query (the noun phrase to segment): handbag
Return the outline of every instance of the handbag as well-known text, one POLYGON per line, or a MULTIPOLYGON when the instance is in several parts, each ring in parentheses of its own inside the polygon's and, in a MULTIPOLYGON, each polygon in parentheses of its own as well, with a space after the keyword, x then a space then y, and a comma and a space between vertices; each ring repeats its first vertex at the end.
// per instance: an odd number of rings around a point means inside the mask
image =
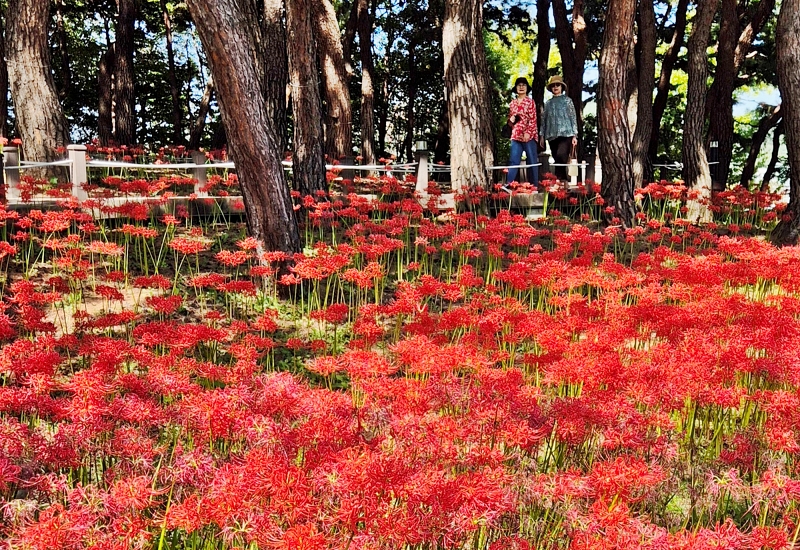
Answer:
POLYGON ((577 146, 573 145, 570 155, 569 165, 567 168, 567 173, 570 178, 578 177, 578 165, 576 147, 577 146))
POLYGON ((513 131, 513 127, 507 124, 504 124, 501 130, 501 136, 506 139, 510 139, 513 131))

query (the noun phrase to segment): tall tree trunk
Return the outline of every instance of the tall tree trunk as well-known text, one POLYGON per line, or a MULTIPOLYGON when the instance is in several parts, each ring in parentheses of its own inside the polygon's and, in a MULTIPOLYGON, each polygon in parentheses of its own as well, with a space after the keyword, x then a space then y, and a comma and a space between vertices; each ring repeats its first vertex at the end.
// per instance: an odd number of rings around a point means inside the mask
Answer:
MULTIPOLYGON (((49 0, 10 0, 7 12, 7 24, 5 44, 9 77, 17 122, 26 159, 32 161, 47 162, 56 160, 59 155, 55 149, 66 146, 68 134, 67 123, 61 108, 51 70, 48 48, 47 33, 49 14, 49 0)), ((58 176, 60 171, 52 170, 42 176, 58 176)))
POLYGON ((577 116, 579 145, 583 135, 583 106, 582 99, 585 65, 588 49, 588 32, 584 15, 584 0, 573 0, 573 6, 571 27, 568 21, 565 0, 552 0, 553 12, 555 24, 556 40, 562 61, 563 77, 567 87, 567 95, 573 100, 577 116))
POLYGON ((283 20, 284 10, 284 0, 264 0, 263 14, 261 26, 261 39, 263 47, 260 51, 262 56, 259 66, 262 76, 264 92, 268 115, 275 125, 279 147, 282 153, 287 149, 287 86, 289 81, 288 70, 288 62, 286 42, 286 32, 283 20), (270 66, 268 70, 264 70, 266 65, 270 66))
POLYGON ((362 73, 361 92, 362 97, 360 114, 361 124, 361 155, 365 164, 371 164, 375 162, 375 154, 374 145, 375 139, 374 116, 374 64, 372 52, 372 35, 374 15, 369 8, 367 0, 356 0, 359 5, 358 10, 358 31, 362 73))
POLYGON ((404 148, 406 157, 406 162, 413 162, 413 153, 412 148, 414 141, 415 119, 415 105, 417 97, 418 85, 418 74, 416 64, 416 28, 415 28, 409 41, 408 46, 408 83, 406 113, 406 135, 404 144, 404 148))
POLYGON ((634 183, 637 188, 648 182, 644 180, 652 178, 652 168, 648 153, 650 139, 653 128, 652 103, 655 73, 655 54, 656 46, 654 0, 639 0, 639 38, 637 44, 640 51, 638 69, 638 94, 636 125, 631 146, 634 183))
POLYGON ((165 30, 166 48, 168 64, 167 79, 172 102, 172 115, 173 135, 172 139, 174 145, 184 144, 185 140, 183 133, 183 116, 180 93, 180 89, 177 78, 173 43, 172 24, 169 12, 167 7, 166 0, 161 0, 160 3, 165 30))
POLYGON ((294 131, 293 174, 294 186, 303 194, 310 194, 327 189, 325 163, 323 149, 323 134, 319 85, 317 79, 318 73, 312 28, 312 2, 318 0, 286 0, 286 13, 287 37, 294 131))
MULTIPOLYGON (((188 146, 189 150, 196 150, 199 148, 206 122, 207 117, 210 107, 210 103, 214 93, 214 86, 213 77, 210 77, 206 83, 205 89, 200 103, 196 120, 192 129, 188 146)), ((280 151, 283 151, 282 146, 280 151)))
POLYGON ((671 41, 661 63, 660 75, 658 80, 656 96, 653 102, 652 131, 649 146, 649 157, 651 161, 657 157, 660 134, 660 129, 663 116, 666 109, 671 88, 670 84, 672 73, 684 43, 689 0, 679 0, 675 15, 675 26, 671 41))
POLYGON ((636 0, 611 0, 608 8, 599 68, 600 73, 598 111, 598 147, 603 170, 602 195, 607 205, 614 208, 613 216, 617 217, 627 228, 633 225, 635 216, 633 162, 632 158, 630 132, 627 118, 626 93, 627 62, 633 46, 633 32, 636 7, 636 0))
POLYGON ((533 71, 532 96, 537 108, 538 118, 540 121, 544 105, 544 92, 547 81, 547 71, 550 54, 550 38, 551 32, 549 20, 550 0, 537 0, 537 53, 533 71))
POLYGON ((764 175, 760 189, 763 192, 769 192, 769 185, 775 173, 780 155, 780 139, 784 132, 783 118, 774 129, 772 141, 772 152, 770 160, 766 169, 764 175))
POLYGON ((352 154, 352 119, 349 82, 346 71, 341 38, 335 10, 329 0, 313 0, 315 31, 325 91, 325 152, 332 161, 352 154))
POLYGON ((3 14, 0 12, 0 137, 7 137, 8 105, 8 89, 9 85, 8 68, 6 63, 5 44, 5 38, 6 34, 3 19, 3 14))
POLYGON ((114 47, 113 43, 100 58, 98 65, 98 134, 100 146, 107 147, 113 140, 113 118, 114 72, 114 64, 115 58, 114 47))
POLYGON ((492 112, 490 92, 491 88, 482 35, 482 0, 445 0, 445 16, 443 29, 444 75, 448 104, 451 144, 451 174, 453 189, 457 192, 465 192, 473 188, 485 188, 489 180, 487 169, 493 162, 493 144, 492 112))
POLYGON ((116 142, 121 145, 130 145, 135 143, 136 128, 135 111, 135 92, 133 63, 134 63, 134 37, 136 10, 135 0, 117 0, 118 16, 116 28, 115 61, 115 119, 116 142))
POLYGON ((71 85, 71 75, 69 51, 66 28, 65 27, 63 11, 63 0, 57 0, 55 3, 56 40, 60 59, 59 78, 59 85, 58 90, 59 98, 62 102, 68 96, 71 85))
MULTIPOLYGON (((262 89, 263 82, 254 38, 257 34, 257 16, 254 4, 245 0, 188 0, 187 4, 208 58, 214 81, 226 83, 217 90, 222 116, 243 194, 249 232, 269 250, 291 253, 300 251, 301 243, 290 194, 281 162, 282 158, 275 121, 269 116, 262 94, 252 92, 262 89)), ((268 51, 269 59, 275 59, 284 54, 280 51, 268 51)))
POLYGON ((434 162, 439 163, 446 163, 450 149, 449 107, 446 97, 442 102, 440 114, 437 127, 436 140, 433 146, 434 156, 434 162))
POLYGON ((698 199, 689 202, 689 218, 699 221, 711 221, 711 212, 708 207, 712 192, 710 171, 703 136, 708 67, 707 50, 711 25, 720 0, 699 0, 698 10, 693 22, 693 29, 688 45, 688 72, 687 101, 684 119, 683 150, 683 178, 687 186, 696 190, 699 194, 698 199))
POLYGON ((775 0, 760 0, 754 9, 750 21, 740 33, 740 11, 735 0, 723 0, 721 6, 721 21, 717 52, 715 77, 707 98, 706 113, 709 120, 707 141, 717 141, 719 145, 719 163, 713 171, 720 185, 728 185, 734 138, 733 94, 737 85, 736 79, 742 64, 750 50, 755 37, 762 29, 774 7, 775 0))
POLYGON ((352 78, 355 73, 353 64, 352 53, 358 31, 359 23, 361 17, 361 13, 368 5, 366 1, 356 0, 352 0, 342 39, 343 56, 345 64, 345 68, 348 78, 352 78))
POLYGON ((709 124, 707 138, 708 142, 717 141, 719 146, 718 164, 712 169, 714 182, 721 187, 727 186, 732 152, 734 128, 733 111, 733 95, 737 71, 734 65, 734 59, 739 33, 739 22, 736 0, 721 0, 720 9, 720 26, 716 59, 716 69, 713 83, 706 99, 705 112, 709 119, 709 124))
POLYGON ((773 232, 772 237, 773 242, 780 245, 797 244, 800 239, 800 55, 800 0, 782 0, 781 10, 778 20, 776 37, 777 51, 777 72, 782 101, 783 121, 788 158, 790 178, 790 199, 783 218, 773 232))
POLYGON ((743 168, 740 183, 743 187, 750 188, 751 182, 755 172, 756 163, 763 144, 769 132, 780 122, 782 116, 780 104, 760 120, 758 127, 751 140, 749 153, 743 168))

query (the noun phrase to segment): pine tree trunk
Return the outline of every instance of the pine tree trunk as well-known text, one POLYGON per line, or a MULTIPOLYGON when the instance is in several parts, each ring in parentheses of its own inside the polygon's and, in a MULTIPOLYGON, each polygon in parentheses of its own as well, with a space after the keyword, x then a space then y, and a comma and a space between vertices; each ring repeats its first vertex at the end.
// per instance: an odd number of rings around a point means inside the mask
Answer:
POLYGON ((679 0, 675 15, 675 26, 672 38, 661 64, 660 76, 658 80, 656 96, 653 102, 652 131, 649 146, 649 157, 651 161, 657 158, 660 135, 660 129, 663 116, 666 109, 671 87, 670 84, 672 72, 684 43, 689 0, 679 0))
POLYGON ((757 160, 764 142, 769 132, 780 122, 782 115, 780 104, 768 114, 762 118, 757 129, 752 138, 748 156, 743 167, 740 182, 742 186, 749 189, 755 172, 757 160))
POLYGON ((305 195, 309 195, 327 188, 323 146, 323 134, 319 86, 317 78, 318 73, 312 28, 312 2, 318 0, 286 0, 286 13, 287 37, 294 131, 293 178, 295 188, 305 195))
POLYGON ((4 14, 0 13, 0 137, 7 137, 8 105, 8 88, 9 84, 8 69, 6 62, 5 45, 5 39, 6 33, 3 18, 4 14))
POLYGON ((712 191, 710 170, 703 137, 708 68, 707 51, 711 25, 720 0, 700 0, 697 13, 693 21, 693 29, 688 45, 688 71, 687 101, 684 119, 683 152, 683 178, 687 186, 700 193, 698 199, 688 202, 689 218, 696 221, 711 221, 711 212, 709 206, 712 191))
POLYGON ((568 21, 565 0, 552 0, 553 12, 555 24, 556 40, 561 58, 563 71, 563 78, 567 86, 567 94, 573 101, 577 117, 579 146, 583 135, 583 106, 582 99, 585 65, 588 49, 588 30, 585 22, 584 11, 584 0, 574 0, 573 5, 571 26, 568 21))
POLYGON ((537 107, 538 120, 541 120, 544 104, 544 92, 548 76, 547 71, 550 54, 550 36, 551 32, 549 18, 550 0, 537 0, 537 53, 533 71, 532 94, 533 99, 537 107))
POLYGON ((358 4, 358 31, 360 52, 362 80, 361 85, 361 108, 360 112, 361 126, 361 154, 363 164, 373 164, 375 160, 374 96, 374 64, 372 50, 372 36, 374 15, 371 11, 366 0, 355 0, 358 4))
POLYGON ((721 0, 720 9, 720 27, 718 40, 714 81, 706 99, 705 112, 709 120, 707 142, 717 141, 719 146, 719 163, 712 170, 714 182, 723 188, 727 186, 731 162, 734 132, 733 105, 733 95, 737 70, 734 64, 735 51, 740 31, 736 0, 721 0))
POLYGON ((330 160, 337 160, 352 153, 352 117, 349 85, 336 13, 330 0, 313 0, 315 31, 325 91, 325 152, 330 160))
POLYGON ((737 85, 736 79, 742 64, 752 46, 753 41, 766 22, 774 7, 775 0, 760 0, 754 9, 749 23, 740 31, 740 9, 735 0, 723 0, 721 7, 721 21, 716 60, 716 69, 713 83, 707 98, 706 113, 709 123, 707 141, 717 141, 719 145, 719 163, 713 171, 719 184, 723 186, 728 185, 734 140, 733 95, 737 85))
POLYGON ((415 117, 415 105, 417 97, 418 87, 418 72, 416 66, 416 27, 412 32, 412 36, 408 42, 408 82, 406 112, 406 135, 404 143, 406 162, 413 163, 413 154, 412 147, 414 143, 415 117))
POLYGON ((269 117, 275 122, 279 145, 282 152, 287 149, 287 86, 289 82, 288 69, 288 61, 286 43, 286 32, 283 21, 284 7, 284 0, 264 0, 261 34, 263 46, 261 51, 262 57, 259 67, 264 85, 264 93, 269 117), (264 70, 264 64, 269 64, 269 70, 264 70), (270 58, 266 57, 265 52, 269 52, 270 58))
POLYGON ((482 0, 445 0, 445 17, 443 27, 444 76, 448 101, 451 145, 451 178, 454 191, 464 193, 474 188, 484 189, 490 180, 487 168, 492 165, 494 157, 491 98, 490 93, 491 87, 482 34, 482 0))
POLYGON ((783 121, 790 173, 790 200, 783 218, 773 232, 772 237, 773 242, 780 245, 795 245, 800 239, 800 55, 800 0, 782 0, 781 11, 778 19, 776 39, 777 49, 777 72, 782 101, 783 121))
POLYGON ((169 86, 172 105, 173 144, 178 145, 183 144, 185 140, 183 133, 183 117, 180 88, 177 80, 173 42, 172 24, 166 2, 166 0, 161 0, 160 4, 161 8, 165 31, 166 47, 168 65, 167 80, 169 86))
POLYGON ((648 150, 653 126, 652 111, 653 107, 652 102, 655 72, 655 54, 656 46, 654 0, 639 0, 639 37, 638 42, 639 56, 637 89, 638 87, 637 121, 631 146, 634 183, 637 188, 643 186, 652 175, 652 169, 648 154, 648 150))
MULTIPOLYGON (((217 90, 223 122, 226 128, 232 157, 236 165, 245 205, 249 233, 269 250, 291 253, 301 251, 301 242, 288 185, 285 179, 275 120, 269 117, 262 95, 252 91, 261 89, 262 83, 254 41, 257 31, 257 15, 252 4, 239 0, 188 0, 187 4, 208 58, 214 81, 226 83, 217 90)), ((271 60, 283 54, 279 51, 267 51, 271 60)))
POLYGON ((633 226, 635 214, 633 161, 632 157, 630 133, 627 117, 626 92, 627 62, 633 46, 633 32, 636 7, 636 0, 611 0, 608 8, 599 68, 600 72, 598 110, 598 148, 603 170, 602 195, 608 207, 614 207, 613 217, 619 218, 619 222, 628 227, 633 226))
MULTIPOLYGON (((196 150, 199 148, 206 122, 207 117, 210 107, 210 103, 214 93, 214 89, 213 76, 207 81, 202 98, 200 103, 196 120, 192 129, 188 146, 189 150, 196 150)), ((283 151, 282 146, 280 151, 283 151)))
POLYGON ((114 79, 114 63, 115 59, 114 46, 112 44, 100 58, 98 65, 98 135, 100 146, 107 147, 113 140, 113 103, 114 87, 113 83, 114 79))
MULTIPOLYGON (((10 0, 7 12, 7 24, 5 44, 11 93, 14 103, 18 127, 26 160, 44 162, 56 160, 62 155, 55 150, 66 146, 68 134, 67 123, 60 105, 51 70, 48 47, 47 34, 49 15, 49 0, 10 0)), ((57 169, 34 174, 38 176, 64 176, 57 169)))
POLYGON ((760 189, 763 192, 768 192, 770 183, 775 173, 780 155, 781 136, 784 134, 784 129, 783 118, 774 129, 772 141, 772 155, 765 171, 760 189))
POLYGON ((134 0, 117 0, 118 16, 116 28, 115 59, 115 120, 116 142, 121 145, 131 145, 135 143, 136 126, 135 113, 135 90, 133 65, 134 61, 134 37, 136 9, 134 0))

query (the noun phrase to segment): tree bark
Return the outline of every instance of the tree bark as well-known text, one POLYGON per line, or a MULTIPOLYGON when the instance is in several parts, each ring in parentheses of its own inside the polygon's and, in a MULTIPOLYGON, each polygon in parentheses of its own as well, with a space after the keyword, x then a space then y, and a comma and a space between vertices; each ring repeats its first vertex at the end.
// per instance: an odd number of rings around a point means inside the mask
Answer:
POLYGON ((638 48, 640 52, 638 68, 638 90, 637 121, 631 146, 633 169, 634 184, 637 188, 643 186, 652 175, 652 168, 648 153, 650 139, 653 128, 652 103, 655 73, 655 54, 656 46, 654 0, 639 0, 639 31, 638 48))
POLYGON ((780 245, 796 245, 800 237, 800 55, 800 0, 782 0, 781 10, 778 20, 776 37, 777 51, 777 72, 782 101, 783 118, 790 176, 790 200, 783 217, 773 232, 772 237, 773 242, 780 245))
MULTIPOLYGON (((11 93, 14 103, 18 127, 26 159, 31 161, 48 162, 56 160, 60 155, 55 149, 66 146, 68 134, 67 123, 60 104, 52 74, 48 50, 47 33, 49 14, 49 0, 11 0, 8 5, 5 44, 11 93)), ((58 176, 60 171, 52 170, 39 176, 58 176)))
POLYGON ((317 80, 318 70, 312 30, 312 2, 318 0, 286 0, 286 13, 287 37, 294 131, 293 164, 293 180, 295 188, 306 195, 327 189, 326 175, 323 148, 323 134, 319 85, 317 80))
POLYGON ((550 53, 551 30, 549 20, 550 0, 537 0, 537 56, 534 64, 532 88, 532 96, 537 108, 537 113, 540 121, 544 105, 544 92, 547 81, 547 71, 550 53))
POLYGON ((719 146, 719 162, 713 169, 715 183, 724 188, 727 184, 732 154, 734 128, 733 111, 733 95, 737 70, 734 64, 734 59, 739 32, 739 22, 736 0, 721 0, 720 11, 720 26, 716 59, 716 69, 713 83, 706 99, 705 112, 709 120, 707 142, 717 141, 719 146))
POLYGON ((772 143, 772 154, 769 162, 764 174, 763 180, 760 189, 763 192, 769 192, 769 185, 775 173, 780 154, 780 139, 784 132, 783 118, 774 129, 772 143))
POLYGON ((183 116, 180 93, 180 89, 177 78, 173 43, 172 24, 166 2, 166 0, 160 0, 160 3, 165 30, 166 48, 168 64, 167 78, 172 104, 173 145, 178 145, 183 144, 185 140, 183 133, 183 116))
POLYGON ((189 150, 196 150, 199 148, 206 122, 207 117, 210 107, 210 103, 214 93, 214 87, 213 76, 207 81, 202 98, 200 103, 196 120, 192 129, 188 146, 189 150))
POLYGON ((588 48, 588 32, 584 15, 584 0, 573 0, 573 6, 571 27, 568 21, 565 0, 552 0, 553 12, 555 24, 556 40, 562 61, 563 77, 567 87, 567 94, 573 101, 577 117, 579 145, 581 143, 583 132, 583 106, 582 99, 585 65, 588 48))
POLYGON ((613 216, 619 219, 622 224, 628 227, 633 226, 635 215, 633 160, 631 150, 631 141, 627 117, 626 96, 627 63, 633 43, 633 32, 636 7, 636 0, 611 0, 608 8, 599 68, 600 72, 598 110, 598 147, 603 170, 602 195, 608 207, 614 207, 613 216))
POLYGON ((116 28, 115 61, 115 120, 116 142, 121 145, 131 145, 135 143, 136 128, 135 111, 135 90, 133 65, 134 61, 134 37, 136 10, 135 0, 117 0, 118 16, 116 28))
POLYGON ((657 158, 661 123, 669 97, 671 76, 679 55, 684 43, 685 37, 688 4, 690 0, 679 0, 675 15, 675 26, 672 38, 661 64, 660 76, 658 80, 656 96, 653 102, 652 131, 649 146, 649 156, 651 160, 657 158))
MULTIPOLYGON (((245 0, 188 0, 187 4, 208 58, 214 81, 226 83, 217 90, 223 122, 226 128, 232 157, 236 165, 244 200, 249 232, 269 250, 291 253, 301 250, 301 243, 290 194, 281 162, 282 158, 275 120, 269 116, 262 94, 252 92, 262 88, 262 76, 257 65, 260 61, 254 41, 257 31, 257 18, 254 4, 245 0)), ((269 59, 274 59, 283 52, 272 51, 269 59)))
POLYGON ((286 42, 286 32, 283 21, 284 7, 284 0, 264 0, 261 28, 261 37, 262 47, 260 51, 262 58, 259 65, 262 75, 264 94, 268 115, 275 125, 280 151, 284 152, 287 148, 287 86, 289 82, 288 69, 288 60, 286 42), (270 66, 268 70, 264 70, 266 65, 270 66))
POLYGON ((756 163, 763 144, 769 132, 780 122, 782 116, 780 104, 760 120, 757 130, 752 137, 749 153, 743 168, 740 183, 743 187, 750 188, 751 182, 755 172, 756 163))
POLYGON ((345 68, 348 78, 352 78, 355 73, 353 64, 352 53, 358 31, 358 27, 361 15, 361 11, 366 8, 368 2, 359 0, 352 0, 347 20, 345 25, 344 34, 342 41, 343 56, 345 64, 345 68))
POLYGON ((713 171, 720 185, 727 185, 730 174, 730 167, 734 139, 733 94, 737 86, 736 80, 741 66, 750 50, 755 37, 762 29, 774 7, 775 0, 760 0, 753 11, 752 19, 740 33, 740 20, 736 0, 723 0, 721 6, 721 22, 718 42, 715 77, 707 99, 706 112, 709 122, 707 141, 717 141, 719 145, 719 163, 713 171))
POLYGON ((708 207, 712 192, 710 171, 703 136, 703 132, 708 71, 707 50, 711 25, 720 0, 700 0, 697 13, 693 21, 693 29, 688 45, 688 70, 687 103, 685 113, 683 143, 683 178, 687 186, 696 190, 699 194, 698 200, 689 201, 689 218, 699 221, 711 221, 711 212, 708 207))
POLYGON ((412 148, 414 141, 415 119, 415 105, 417 97, 418 87, 418 74, 416 66, 416 28, 415 28, 408 43, 408 82, 406 112, 406 135, 404 143, 404 147, 406 162, 413 163, 413 153, 412 148))
POLYGON ((485 188, 489 181, 487 169, 493 162, 494 156, 490 82, 482 35, 482 0, 446 0, 443 30, 444 75, 448 104, 451 144, 451 178, 454 191, 463 193, 473 188, 485 188))
POLYGON ((107 147, 113 140, 113 103, 114 87, 113 83, 114 79, 114 64, 115 56, 113 43, 100 58, 98 65, 98 135, 100 146, 107 147))
POLYGON ((374 64, 372 52, 372 35, 374 15, 369 8, 366 0, 357 0, 358 5, 358 30, 361 64, 362 73, 361 92, 362 97, 360 114, 361 122, 361 155, 365 164, 371 164, 375 162, 375 151, 374 147, 375 139, 374 116, 374 64))
POLYGON ((319 59, 322 71, 326 105, 325 116, 325 152, 330 160, 337 160, 352 153, 352 119, 349 83, 345 66, 345 61, 336 13, 330 0, 313 0, 314 12, 315 33, 319 50, 319 59))
POLYGON ((3 14, 0 12, 0 137, 7 137, 8 105, 8 89, 9 85, 8 68, 6 63, 5 42, 5 38, 6 34, 3 19, 3 14))

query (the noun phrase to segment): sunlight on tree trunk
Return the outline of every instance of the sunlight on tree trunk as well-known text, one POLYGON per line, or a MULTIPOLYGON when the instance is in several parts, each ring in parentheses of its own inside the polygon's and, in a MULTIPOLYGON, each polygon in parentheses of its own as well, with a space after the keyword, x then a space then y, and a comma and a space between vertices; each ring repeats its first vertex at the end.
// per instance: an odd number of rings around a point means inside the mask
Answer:
MULTIPOLYGON (((63 155, 56 152, 57 148, 66 146, 68 132, 67 123, 59 102, 51 70, 47 38, 47 24, 49 16, 49 0, 12 0, 6 13, 8 18, 5 43, 11 92, 14 103, 18 126, 26 159, 30 161, 47 162, 56 160, 63 155)), ((63 176, 61 170, 37 171, 27 173, 40 177, 63 176)))
POLYGON ((482 30, 482 4, 480 0, 446 0, 443 30, 444 74, 449 110, 451 149, 451 177, 454 191, 464 193, 473 188, 485 188, 490 179, 486 169, 493 163, 493 139, 490 90, 490 82, 484 48, 482 30))

